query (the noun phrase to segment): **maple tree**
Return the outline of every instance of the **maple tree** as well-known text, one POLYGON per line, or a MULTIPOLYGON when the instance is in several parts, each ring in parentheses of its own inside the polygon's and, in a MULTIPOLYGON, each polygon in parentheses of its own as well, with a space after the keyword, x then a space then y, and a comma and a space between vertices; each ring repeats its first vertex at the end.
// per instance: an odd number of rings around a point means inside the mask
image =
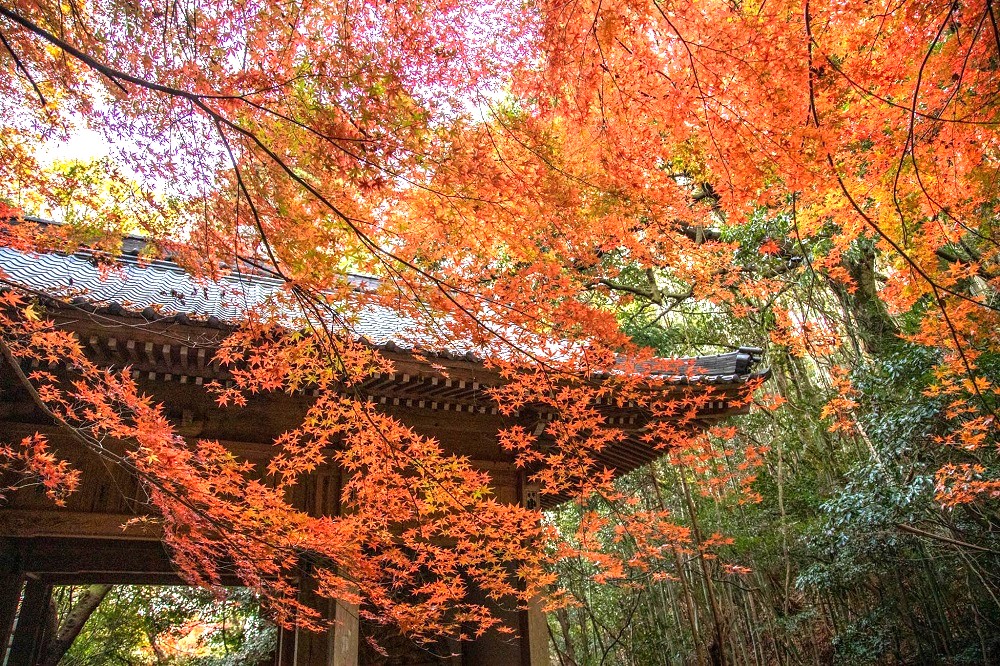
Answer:
MULTIPOLYGON (((301 427, 280 439, 267 486, 211 441, 188 446, 130 381, 89 364, 75 340, 52 329, 22 295, 6 293, 4 347, 8 356, 74 360, 80 380, 70 387, 41 372, 31 377, 39 400, 89 447, 104 434, 137 443, 122 463, 149 483, 179 565, 192 580, 212 584, 219 554, 236 562, 247 583, 263 589, 281 620, 311 623, 286 578, 305 550, 333 566, 317 569, 321 594, 364 602, 371 616, 414 633, 492 625, 487 609, 463 602, 469 578, 491 593, 530 599, 553 582, 540 541, 557 538, 535 512, 495 502, 486 476, 351 394, 350 387, 388 366, 333 305, 356 297, 347 270, 382 278, 366 298, 428 325, 419 346, 430 350, 469 340, 508 381, 494 395, 505 414, 538 403, 560 416, 546 428, 556 443, 543 453, 525 429, 509 427, 499 436, 548 494, 618 497, 610 474, 595 473, 593 451, 624 436, 592 406, 604 398, 636 402, 655 416, 648 440, 703 473, 736 452, 753 463, 761 453, 716 446, 733 435, 688 442, 691 404, 647 392, 651 351, 629 341, 613 310, 632 307, 658 321, 690 303, 752 317, 749 298, 768 304, 771 342, 803 354, 836 347, 852 329, 873 356, 903 339, 941 351, 932 389, 947 399, 953 427, 940 436, 940 446, 971 450, 995 447, 996 386, 977 361, 998 350, 995 208, 998 29, 992 2, 922 2, 886 7, 863 2, 475 2, 369 2, 340 6, 307 2, 195 2, 167 7, 68 1, 0 4, 1 180, 7 184, 5 219, 65 203, 65 177, 39 165, 33 149, 43 137, 70 135, 81 122, 110 138, 131 175, 111 169, 118 206, 97 197, 74 209, 74 224, 63 234, 4 223, 3 243, 25 249, 89 243, 113 252, 122 231, 138 229, 194 273, 211 277, 242 261, 285 281, 284 303, 298 313, 290 329, 273 317, 253 317, 227 340, 219 359, 245 368, 218 399, 238 404, 245 393, 316 386, 319 397, 301 427), (340 442, 336 462, 355 473, 346 492, 354 512, 334 519, 311 519, 286 505, 281 492, 314 467, 328 441, 340 442), (783 300, 787 275, 806 266, 828 282, 851 316, 845 324, 797 310, 783 300), (597 383, 585 379, 617 365, 621 372, 597 383), (412 582, 405 600, 389 581, 394 578, 412 582), (900 327, 902 315, 915 315, 917 326, 900 327), (392 520, 376 509, 390 498, 392 520)), ((35 438, 1 451, 15 464, 36 471, 54 496, 71 491, 77 478, 35 438)), ((604 580, 624 577, 622 565, 595 546, 603 518, 593 512, 554 557, 585 557, 604 580)), ((941 500, 959 504, 997 493, 997 482, 964 461, 940 470, 941 500)), ((655 538, 689 549, 691 536, 660 512, 622 523, 622 529, 641 544, 655 538)), ((847 379, 837 374, 845 390, 827 411, 847 429, 853 416, 847 379)), ((748 485, 751 464, 721 484, 748 485)))

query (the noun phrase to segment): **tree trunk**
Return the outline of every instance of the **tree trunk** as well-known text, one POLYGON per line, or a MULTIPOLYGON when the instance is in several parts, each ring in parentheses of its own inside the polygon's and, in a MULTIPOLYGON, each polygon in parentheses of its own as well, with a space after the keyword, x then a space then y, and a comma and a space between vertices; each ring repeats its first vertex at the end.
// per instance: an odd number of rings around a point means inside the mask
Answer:
MULTIPOLYGON (((677 568, 677 575, 680 582, 685 603, 690 631, 700 665, 708 662, 699 636, 697 614, 684 569, 684 565, 679 548, 675 546, 673 549, 677 568)), ((650 478, 660 509, 664 511, 668 509, 660 488, 660 483, 656 473, 655 462, 649 466, 650 478)))
POLYGON ((900 330, 888 313, 886 308, 879 296, 879 287, 875 269, 876 252, 873 247, 860 250, 857 258, 844 258, 843 263, 850 275, 856 287, 852 294, 843 284, 831 282, 832 287, 846 310, 850 312, 864 347, 868 353, 876 356, 886 352, 896 343, 900 330))
POLYGON ((68 650, 88 619, 111 589, 111 585, 101 585, 89 585, 59 625, 58 628, 44 646, 42 658, 38 666, 56 666, 68 650))
POLYGON ((715 639, 709 650, 709 658, 711 663, 725 666, 729 661, 727 657, 727 631, 719 605, 709 566, 702 549, 702 537, 697 519, 696 511, 687 482, 684 476, 684 469, 679 469, 678 473, 687 507, 693 536, 697 550, 696 556, 701 566, 707 596, 713 620, 715 639))

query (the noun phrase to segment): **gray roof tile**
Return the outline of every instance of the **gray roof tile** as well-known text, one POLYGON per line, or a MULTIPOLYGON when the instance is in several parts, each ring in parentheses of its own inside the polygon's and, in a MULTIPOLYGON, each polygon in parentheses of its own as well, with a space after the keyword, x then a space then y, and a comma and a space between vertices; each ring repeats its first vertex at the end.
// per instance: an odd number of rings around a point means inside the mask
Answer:
MULTIPOLYGON (((99 268, 93 255, 85 251, 69 255, 60 253, 31 254, 0 246, 0 277, 6 276, 10 283, 63 300, 71 300, 77 305, 107 309, 116 314, 128 312, 142 315, 150 320, 169 317, 186 324, 192 320, 218 326, 239 322, 248 313, 271 307, 290 312, 282 300, 282 281, 258 275, 231 274, 214 281, 196 279, 171 261, 140 262, 135 256, 126 254, 116 258, 113 268, 99 268)), ((352 333, 373 345, 391 351, 410 351, 418 347, 425 353, 477 361, 474 347, 470 343, 450 342, 447 350, 433 349, 437 343, 414 321, 382 305, 365 304, 356 307, 350 322, 352 333)), ((755 374, 752 369, 760 353, 760 349, 742 348, 736 352, 679 360, 685 374, 677 374, 678 367, 665 372, 650 366, 649 374, 663 376, 669 383, 738 383, 755 374)), ((358 277, 359 286, 373 279, 358 277)))

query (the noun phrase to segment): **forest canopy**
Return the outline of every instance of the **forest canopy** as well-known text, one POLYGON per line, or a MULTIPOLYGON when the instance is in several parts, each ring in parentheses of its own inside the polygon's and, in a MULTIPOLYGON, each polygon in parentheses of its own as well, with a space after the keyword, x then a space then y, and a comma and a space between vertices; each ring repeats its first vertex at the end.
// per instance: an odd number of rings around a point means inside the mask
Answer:
MULTIPOLYGON (((31 291, 0 271, 4 359, 58 360, 76 368, 72 383, 42 372, 25 377, 46 409, 98 455, 105 436, 132 443, 123 460, 146 484, 176 561, 191 582, 218 584, 217 561, 233 562, 279 622, 320 626, 321 618, 299 604, 288 574, 313 561, 321 595, 358 602, 367 617, 413 635, 469 637, 497 623, 486 608, 467 600, 467 580, 492 595, 549 600, 558 654, 584 664, 618 653, 634 617, 699 658, 792 661, 837 650, 861 659, 996 655, 999 618, 995 531, 1000 480, 996 438, 1000 265, 997 240, 1000 32, 992 2, 736 1, 362 0, 352 3, 200 0, 160 3, 5 0, 0 8, 0 244, 23 252, 91 248, 115 257, 127 233, 142 235, 147 259, 168 256, 196 276, 212 280, 245 266, 280 282, 279 307, 250 313, 219 350, 219 361, 248 369, 215 398, 237 408, 254 392, 311 389, 319 396, 302 423, 277 441, 267 485, 214 442, 189 443, 128 376, 96 367, 73 336, 53 328, 31 291), (392 365, 354 333, 354 321, 336 305, 357 296, 355 273, 378 278, 363 298, 422 325, 416 353, 468 343, 507 382, 492 395, 504 415, 540 404, 556 416, 542 434, 512 424, 499 437, 544 495, 574 498, 553 514, 495 501, 487 476, 348 390, 392 365), (733 351, 745 345, 762 348, 774 379, 747 385, 753 414, 693 437, 685 419, 691 406, 646 390, 656 358, 733 351), (623 479, 594 463, 597 450, 626 436, 593 406, 606 399, 637 403, 651 415, 645 441, 665 458, 623 479), (292 508, 283 495, 328 456, 350 471, 350 513, 319 519, 292 508), (98 164, 46 163, 38 148, 70 139, 83 128, 105 139, 110 153, 98 164), (925 563, 908 586, 891 582, 894 560, 925 563), (669 590, 672 619, 658 616, 650 589, 669 590), (58 218, 62 225, 33 225, 36 215, 58 218)), ((3 464, 59 501, 81 481, 40 436, 0 443, 3 464)))

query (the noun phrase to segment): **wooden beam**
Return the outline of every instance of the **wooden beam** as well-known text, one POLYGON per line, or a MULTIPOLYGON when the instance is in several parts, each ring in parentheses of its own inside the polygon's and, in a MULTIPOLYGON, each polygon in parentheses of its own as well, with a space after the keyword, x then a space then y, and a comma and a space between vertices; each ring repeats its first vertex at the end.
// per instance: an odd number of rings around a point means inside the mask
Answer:
POLYGON ((54 575, 85 577, 92 574, 109 573, 136 574, 176 574, 175 568, 161 541, 134 541, 91 538, 67 538, 39 537, 26 539, 12 539, 17 545, 22 566, 27 573, 39 576, 54 575))
POLYGON ((0 509, 0 535, 11 537, 88 537, 133 540, 158 540, 162 535, 162 529, 157 522, 134 523, 127 526, 128 521, 136 518, 136 514, 110 514, 70 511, 54 508, 50 510, 40 509, 0 509))
MULTIPOLYGON (((186 586, 190 585, 177 573, 155 572, 151 573, 129 572, 80 572, 76 573, 48 573, 38 574, 39 578, 55 586, 107 584, 112 585, 174 586, 186 586)), ((221 575, 220 585, 227 587, 240 587, 244 585, 236 575, 221 575)))
MULTIPOLYGON (((0 575, 23 575, 21 569, 35 578, 53 585, 110 584, 165 585, 186 585, 161 542, 126 539, 70 538, 61 537, 31 537, 4 539, 13 553, 0 561, 0 575)), ((223 586, 240 586, 243 582, 234 574, 226 574, 220 581, 223 586)))

